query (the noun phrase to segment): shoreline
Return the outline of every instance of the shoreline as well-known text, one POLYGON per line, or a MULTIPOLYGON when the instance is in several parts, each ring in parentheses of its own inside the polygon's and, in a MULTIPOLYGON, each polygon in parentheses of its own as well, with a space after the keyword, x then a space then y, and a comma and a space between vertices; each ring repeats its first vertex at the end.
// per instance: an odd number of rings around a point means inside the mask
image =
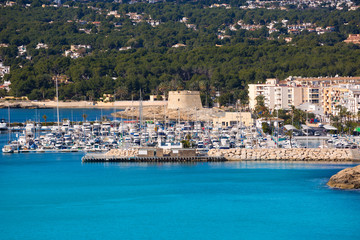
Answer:
MULTIPOLYGON (((97 108, 102 109, 100 108, 108 109, 110 108, 125 109, 129 107, 139 107, 141 101, 126 101, 106 102, 78 101, 59 101, 59 108, 97 108)), ((11 108, 32 109, 39 108, 37 109, 56 108, 58 103, 55 101, 17 101, 9 100, 7 101, 0 101, 0 108, 6 108, 10 107, 11 108)), ((142 101, 142 105, 146 107, 150 107, 161 106, 167 105, 167 101, 142 101)))

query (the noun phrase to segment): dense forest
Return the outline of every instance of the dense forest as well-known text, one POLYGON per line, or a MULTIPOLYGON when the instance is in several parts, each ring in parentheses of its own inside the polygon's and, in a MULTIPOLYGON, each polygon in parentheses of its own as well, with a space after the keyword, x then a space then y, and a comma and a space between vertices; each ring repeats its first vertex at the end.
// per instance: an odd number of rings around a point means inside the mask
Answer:
POLYGON ((360 11, 335 10, 330 8, 273 10, 263 9, 240 9, 241 1, 227 1, 232 7, 228 9, 222 7, 208 8, 212 1, 192 2, 171 2, 150 4, 146 3, 125 4, 101 2, 67 2, 58 7, 52 7, 49 1, 19 1, 13 6, 0 6, 0 43, 7 45, 0 48, 0 58, 4 65, 11 66, 11 74, 5 75, 4 80, 11 80, 11 90, 8 94, 1 90, 0 95, 9 94, 16 96, 27 96, 31 99, 44 99, 53 98, 55 94, 53 76, 58 75, 67 76, 69 81, 60 84, 60 99, 85 99, 96 100, 104 93, 116 93, 116 99, 137 99, 141 88, 145 95, 165 93, 170 90, 182 89, 199 90, 213 98, 218 90, 223 95, 219 100, 222 104, 235 102, 238 98, 243 102, 247 101, 247 83, 262 82, 269 77, 285 78, 289 76, 360 76, 360 45, 342 43, 349 34, 360 33, 360 11), (308 22, 312 27, 325 28, 331 26, 332 30, 321 34, 304 30, 293 35, 286 27, 290 25, 300 25, 308 22), (79 57, 75 58, 63 55, 71 45, 91 45, 86 51, 78 50, 79 57), (242 25, 256 25, 256 29, 246 30, 237 24, 240 20, 242 25), (26 52, 20 55, 18 46, 26 46, 26 52), (38 43, 47 44, 47 48, 37 48, 38 43), (269 34, 269 24, 276 30, 269 34), (176 44, 184 44, 177 48, 172 47, 176 44))

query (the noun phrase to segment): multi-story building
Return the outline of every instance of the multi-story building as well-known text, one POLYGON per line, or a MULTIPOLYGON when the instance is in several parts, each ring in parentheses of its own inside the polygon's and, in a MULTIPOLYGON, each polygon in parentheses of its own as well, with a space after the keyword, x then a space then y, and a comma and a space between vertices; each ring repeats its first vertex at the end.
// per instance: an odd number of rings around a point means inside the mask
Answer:
POLYGON ((250 109, 254 109, 256 105, 256 97, 260 95, 262 95, 266 98, 268 98, 269 99, 264 101, 271 101, 270 98, 273 98, 272 90, 271 92, 268 88, 274 86, 278 83, 278 80, 276 79, 267 79, 265 84, 250 84, 248 85, 249 97, 249 105, 250 109), (265 94, 265 89, 267 90, 265 94))
POLYGON ((360 110, 360 85, 353 85, 348 84, 344 85, 340 85, 331 87, 325 87, 323 96, 324 108, 324 114, 328 115, 333 114, 331 115, 336 115, 340 112, 337 106, 342 106, 346 108, 350 112, 353 114, 357 114, 360 110))
POLYGON ((286 79, 286 80, 288 84, 294 84, 298 86, 320 87, 326 87, 341 84, 360 84, 360 77, 337 77, 339 76, 331 77, 309 77, 311 78, 295 77, 291 76, 286 79))
POLYGON ((250 109, 254 109, 256 105, 256 97, 263 94, 265 104, 270 110, 279 109, 290 109, 292 105, 296 107, 307 102, 309 105, 315 105, 323 108, 324 114, 337 114, 336 106, 340 104, 345 107, 350 111, 356 114, 359 108, 360 77, 337 77, 301 78, 303 77, 290 77, 283 81, 279 81, 276 79, 267 79, 266 84, 249 84, 249 105, 250 109))
POLYGON ((296 86, 290 85, 286 85, 286 82, 280 82, 276 79, 267 79, 266 84, 249 84, 249 105, 250 109, 254 109, 256 105, 256 97, 260 95, 264 95, 264 100, 265 106, 271 110, 276 109, 290 109, 292 105, 296 106, 300 105, 303 101, 302 102, 303 96, 302 89, 296 86))

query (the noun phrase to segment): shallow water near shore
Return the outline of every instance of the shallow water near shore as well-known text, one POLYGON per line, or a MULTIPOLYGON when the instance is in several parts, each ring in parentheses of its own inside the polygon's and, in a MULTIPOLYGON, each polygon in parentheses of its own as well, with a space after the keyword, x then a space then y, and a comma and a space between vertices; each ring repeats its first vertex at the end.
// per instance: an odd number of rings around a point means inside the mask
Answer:
POLYGON ((360 213, 360 192, 334 190, 327 187, 326 183, 329 177, 345 167, 354 166, 349 164, 316 164, 276 162, 237 162, 182 164, 146 164, 142 163, 84 164, 80 160, 82 153, 31 153, 27 154, 0 155, 0 239, 307 239, 357 239, 360 213))

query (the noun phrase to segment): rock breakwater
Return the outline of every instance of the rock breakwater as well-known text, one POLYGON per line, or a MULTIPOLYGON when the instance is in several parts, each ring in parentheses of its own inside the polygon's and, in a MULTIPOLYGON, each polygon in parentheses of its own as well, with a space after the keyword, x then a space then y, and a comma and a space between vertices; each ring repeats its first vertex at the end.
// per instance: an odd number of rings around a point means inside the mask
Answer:
POLYGON ((112 149, 110 150, 106 153, 104 154, 107 156, 111 156, 126 157, 130 157, 138 155, 138 149, 112 149))
MULTIPOLYGON (((208 155, 210 157, 223 157, 230 161, 257 160, 266 160, 289 161, 316 161, 339 162, 353 162, 359 154, 359 150, 345 149, 318 149, 320 148, 313 149, 295 148, 293 149, 213 149, 209 150, 208 155)), ((140 153, 136 147, 131 149, 113 149, 109 151, 105 154, 107 156, 129 157, 136 156, 140 153)), ((164 150, 164 155, 169 154, 171 150, 164 150)))
MULTIPOLYGON (((139 149, 135 148, 130 148, 132 149, 112 149, 105 153, 106 156, 110 156, 125 157, 133 157, 138 155, 139 153, 139 149)), ((163 152, 164 155, 169 155, 171 151, 170 149, 164 149, 163 152)))
POLYGON ((293 149, 213 149, 209 150, 208 155, 211 156, 224 157, 228 160, 232 161, 253 160, 267 160, 290 161, 320 161, 343 162, 352 162, 354 159, 354 151, 358 150, 344 149, 323 149, 317 148, 313 149, 295 148, 293 149))

